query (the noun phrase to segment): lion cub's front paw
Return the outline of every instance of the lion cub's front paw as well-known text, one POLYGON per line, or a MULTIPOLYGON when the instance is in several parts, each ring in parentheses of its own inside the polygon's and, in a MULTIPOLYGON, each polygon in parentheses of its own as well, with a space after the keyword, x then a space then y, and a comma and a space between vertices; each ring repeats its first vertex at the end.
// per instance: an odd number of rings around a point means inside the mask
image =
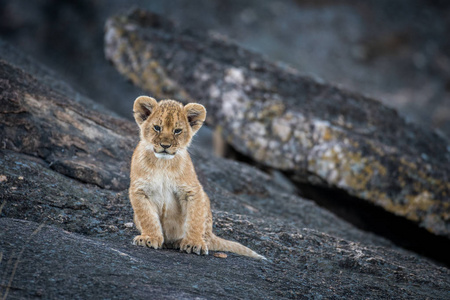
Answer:
POLYGON ((208 249, 206 244, 203 239, 195 240, 185 238, 181 240, 180 245, 180 251, 188 253, 192 252, 197 254, 198 255, 207 255, 208 253, 208 249))
POLYGON ((153 237, 148 235, 139 235, 135 237, 133 241, 133 244, 141 246, 145 246, 156 249, 161 249, 161 248, 163 244, 164 240, 162 236, 153 237))

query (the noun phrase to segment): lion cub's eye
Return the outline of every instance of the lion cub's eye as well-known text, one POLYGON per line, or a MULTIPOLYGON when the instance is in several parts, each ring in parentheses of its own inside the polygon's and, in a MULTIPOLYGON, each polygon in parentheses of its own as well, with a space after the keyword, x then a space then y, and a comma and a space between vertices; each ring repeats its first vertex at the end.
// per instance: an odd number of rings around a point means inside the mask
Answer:
POLYGON ((155 126, 153 127, 156 132, 160 132, 161 131, 161 127, 157 125, 153 125, 155 126))
POLYGON ((182 129, 175 129, 174 132, 174 134, 180 134, 182 131, 182 129))

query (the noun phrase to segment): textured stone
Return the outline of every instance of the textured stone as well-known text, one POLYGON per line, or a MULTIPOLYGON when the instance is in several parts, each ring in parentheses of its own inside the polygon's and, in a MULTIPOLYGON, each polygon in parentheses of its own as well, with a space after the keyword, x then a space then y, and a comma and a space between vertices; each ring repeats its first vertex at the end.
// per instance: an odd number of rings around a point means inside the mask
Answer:
POLYGON ((299 182, 343 190, 349 194, 379 206, 385 210, 413 221, 435 234, 450 237, 450 155, 448 141, 429 130, 407 123, 393 110, 382 105, 378 101, 299 75, 296 71, 270 63, 258 55, 245 50, 221 37, 209 36, 190 31, 182 31, 161 16, 139 10, 111 18, 106 24, 105 51, 107 58, 113 62, 118 70, 135 84, 145 89, 158 98, 173 98, 185 101, 198 101, 207 107, 209 124, 220 125, 226 139, 238 151, 267 166, 290 173, 292 179, 299 182))
MULTIPOLYGON (((19 65, 0 59, 0 129, 2 148, 8 149, 37 156, 44 159, 52 168, 65 175, 109 189, 122 190, 128 187, 129 177, 130 149, 136 142, 137 129, 130 123, 107 115, 103 118, 98 117, 95 105, 90 100, 74 101, 74 92, 65 85, 60 85, 56 79, 52 80, 45 76, 45 69, 41 69, 35 76, 27 72, 19 65)), ((0 58, 15 50, 2 43, 0 58)))
MULTIPOLYGON (((1 281, 0 294, 8 299, 40 298, 51 299, 73 299, 77 298, 106 299, 215 299, 234 298, 257 299, 315 299, 322 298, 345 299, 447 299, 449 284, 449 270, 386 249, 370 247, 332 237, 313 230, 305 229, 296 231, 270 232, 281 224, 272 224, 270 229, 260 231, 259 248, 268 248, 278 258, 272 262, 261 263, 255 260, 230 255, 225 259, 208 256, 199 256, 184 254, 171 250, 152 250, 134 246, 127 242, 102 240, 68 232, 56 227, 38 224, 30 221, 0 218, 0 250, 3 258, 0 268, 1 281)), ((250 229, 261 224, 254 224, 252 219, 226 215, 221 216, 222 221, 250 229)))
POLYGON ((11 83, 2 101, 2 121, 14 118, 12 111, 18 111, 19 120, 40 139, 32 139, 27 132, 21 132, 2 123, 0 136, 7 148, 0 151, 0 297, 8 299, 40 298, 51 299, 104 299, 109 298, 142 299, 212 299, 235 298, 256 299, 323 298, 346 299, 387 299, 445 299, 450 286, 450 270, 438 266, 419 256, 396 247, 384 239, 359 230, 313 203, 294 195, 292 189, 257 169, 245 164, 214 157, 197 149, 192 149, 192 156, 201 182, 212 203, 215 233, 222 237, 239 241, 268 257, 269 261, 263 262, 231 254, 226 259, 182 253, 172 250, 154 250, 132 245, 131 240, 138 232, 131 226, 132 210, 125 190, 119 191, 103 188, 114 183, 114 176, 104 176, 101 184, 95 183, 96 174, 118 174, 128 160, 136 141, 137 133, 132 130, 137 125, 95 110, 83 110, 83 106, 45 84, 37 84, 41 78, 30 75, 23 69, 1 60, 0 74, 11 83), (90 151, 76 160, 70 155, 72 139, 90 151), (41 154, 44 150, 65 160, 64 167, 54 167, 54 162, 41 154), (56 133, 72 125, 76 128, 66 132, 66 138, 57 136, 48 128, 57 128, 56 133), (98 132, 108 135, 108 152, 96 150, 105 140, 98 132), (19 141, 31 141, 32 146, 26 147, 19 141), (71 116, 71 123, 61 121, 66 119, 71 116))

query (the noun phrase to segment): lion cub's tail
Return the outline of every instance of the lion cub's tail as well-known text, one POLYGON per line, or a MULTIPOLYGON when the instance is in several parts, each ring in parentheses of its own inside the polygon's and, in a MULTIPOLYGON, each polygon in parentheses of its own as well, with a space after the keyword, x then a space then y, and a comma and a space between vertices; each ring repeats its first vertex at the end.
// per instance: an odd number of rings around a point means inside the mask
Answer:
POLYGON ((226 251, 235 253, 240 255, 247 256, 258 259, 262 260, 266 260, 267 259, 263 256, 258 254, 252 250, 244 246, 239 243, 223 239, 214 235, 213 235, 208 245, 208 249, 212 251, 226 251))

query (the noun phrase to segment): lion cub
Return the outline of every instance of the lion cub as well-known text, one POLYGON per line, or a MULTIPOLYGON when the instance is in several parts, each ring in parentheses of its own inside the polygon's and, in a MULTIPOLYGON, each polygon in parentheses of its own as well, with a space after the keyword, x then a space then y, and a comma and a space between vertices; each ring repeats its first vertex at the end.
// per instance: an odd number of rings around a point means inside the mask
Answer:
POLYGON ((150 247, 157 249, 164 247, 179 249, 188 253, 208 254, 208 250, 219 251, 228 251, 260 259, 266 259, 250 249, 238 243, 222 239, 212 234, 212 216, 210 208, 210 201, 197 178, 194 167, 187 149, 194 134, 200 129, 206 117, 206 110, 201 104, 192 103, 184 106, 179 102, 171 100, 163 100, 158 103, 155 99, 145 96, 140 96, 134 101, 134 117, 140 129, 140 141, 133 154, 131 166, 131 180, 129 194, 134 213, 134 221, 141 234, 134 238, 134 244, 150 247))

